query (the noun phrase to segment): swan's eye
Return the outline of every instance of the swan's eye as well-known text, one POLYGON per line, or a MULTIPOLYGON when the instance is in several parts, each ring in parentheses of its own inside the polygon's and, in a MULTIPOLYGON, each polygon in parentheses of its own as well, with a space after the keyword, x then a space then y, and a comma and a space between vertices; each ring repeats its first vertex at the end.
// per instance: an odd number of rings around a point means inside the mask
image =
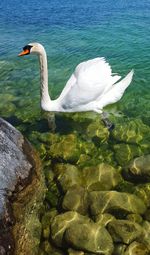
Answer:
POLYGON ((30 51, 33 46, 29 45, 25 45, 27 46, 23 47, 23 51, 18 55, 21 56, 22 56, 30 54, 30 51))
POLYGON ((30 51, 33 46, 29 45, 25 45, 27 46, 23 47, 23 51, 29 50, 27 51, 31 52, 30 51))

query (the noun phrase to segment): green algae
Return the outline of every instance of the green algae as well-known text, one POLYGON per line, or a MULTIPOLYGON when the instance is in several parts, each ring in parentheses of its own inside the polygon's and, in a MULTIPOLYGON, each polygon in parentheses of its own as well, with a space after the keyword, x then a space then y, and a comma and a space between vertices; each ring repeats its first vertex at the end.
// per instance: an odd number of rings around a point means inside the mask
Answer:
POLYGON ((120 143, 122 144, 117 144, 113 146, 114 151, 115 155, 115 157, 118 163, 122 166, 127 165, 130 161, 132 159, 139 156, 143 155, 143 153, 140 147, 135 145, 120 143))
POLYGON ((16 110, 16 107, 14 103, 15 97, 11 94, 6 93, 4 94, 0 94, 0 116, 6 117, 5 118, 10 116, 14 114, 16 110))
POLYGON ((116 126, 112 133, 112 137, 117 141, 121 142, 125 142, 131 144, 139 144, 145 140, 149 140, 150 138, 150 130, 149 126, 145 125, 140 119, 135 119, 137 120, 129 120, 123 123, 121 123, 117 125, 116 126))

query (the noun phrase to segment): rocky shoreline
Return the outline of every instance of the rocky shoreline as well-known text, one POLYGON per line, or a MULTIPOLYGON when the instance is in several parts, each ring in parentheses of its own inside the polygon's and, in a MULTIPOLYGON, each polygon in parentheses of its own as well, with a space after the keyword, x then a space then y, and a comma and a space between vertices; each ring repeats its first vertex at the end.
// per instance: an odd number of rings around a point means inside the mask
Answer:
MULTIPOLYGON (((18 241, 17 254, 46 255, 89 255, 93 254, 108 255, 150 255, 150 249, 150 155, 150 128, 140 120, 127 120, 119 119, 114 130, 110 133, 103 125, 100 119, 95 119, 87 114, 75 114, 70 117, 63 118, 63 124, 67 133, 60 133, 59 123, 56 123, 58 127, 55 132, 48 131, 43 132, 33 131, 28 134, 28 138, 36 147, 41 156, 47 189, 44 189, 43 180, 41 170, 33 176, 31 184, 26 185, 25 200, 23 190, 19 191, 17 196, 13 203, 12 210, 17 221, 13 225, 13 235, 18 241), (23 228, 19 228, 23 219, 23 228), (45 199, 42 203, 42 201, 45 192, 45 199), (26 200, 25 204, 21 203, 26 200), (26 242, 29 246, 25 246, 26 242)), ((31 151, 28 147, 29 155, 31 151)), ((36 158, 36 163, 40 160, 36 158)))
POLYGON ((38 212, 42 205, 45 191, 44 178, 40 161, 34 150, 30 144, 22 135, 22 134, 7 122, 0 118, 0 163, 1 161, 0 170, 0 255, 10 255, 14 254, 18 255, 29 254, 36 254, 38 250, 38 247, 41 234, 41 225, 38 218, 38 212), (39 230, 37 234, 37 240, 33 235, 34 226, 39 230))

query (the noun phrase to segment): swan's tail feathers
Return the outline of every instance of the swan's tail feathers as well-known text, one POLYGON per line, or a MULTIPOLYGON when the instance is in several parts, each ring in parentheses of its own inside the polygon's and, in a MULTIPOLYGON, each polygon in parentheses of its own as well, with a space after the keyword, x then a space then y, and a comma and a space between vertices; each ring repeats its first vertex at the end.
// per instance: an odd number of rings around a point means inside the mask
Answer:
POLYGON ((115 87, 116 85, 118 92, 119 90, 121 94, 121 92, 124 93, 125 89, 129 86, 132 80, 134 72, 133 68, 126 76, 126 77, 119 82, 114 85, 113 87, 115 87))
POLYGON ((113 85, 111 89, 105 94, 103 96, 100 101, 97 102, 97 106, 98 108, 100 107, 101 109, 107 105, 112 104, 120 100, 122 97, 126 89, 130 84, 131 83, 134 72, 134 70, 131 70, 126 76, 126 77, 117 83, 113 85))

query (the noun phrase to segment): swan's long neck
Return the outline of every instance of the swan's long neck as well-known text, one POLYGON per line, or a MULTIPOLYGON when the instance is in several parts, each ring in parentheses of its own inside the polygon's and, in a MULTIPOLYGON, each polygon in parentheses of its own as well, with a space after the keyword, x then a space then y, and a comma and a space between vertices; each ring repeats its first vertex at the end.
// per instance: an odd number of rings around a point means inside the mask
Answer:
POLYGON ((41 107, 46 110, 45 107, 48 107, 52 101, 49 95, 48 86, 48 71, 47 60, 47 56, 45 51, 43 47, 42 53, 41 51, 39 55, 40 66, 40 70, 41 86, 41 107))

